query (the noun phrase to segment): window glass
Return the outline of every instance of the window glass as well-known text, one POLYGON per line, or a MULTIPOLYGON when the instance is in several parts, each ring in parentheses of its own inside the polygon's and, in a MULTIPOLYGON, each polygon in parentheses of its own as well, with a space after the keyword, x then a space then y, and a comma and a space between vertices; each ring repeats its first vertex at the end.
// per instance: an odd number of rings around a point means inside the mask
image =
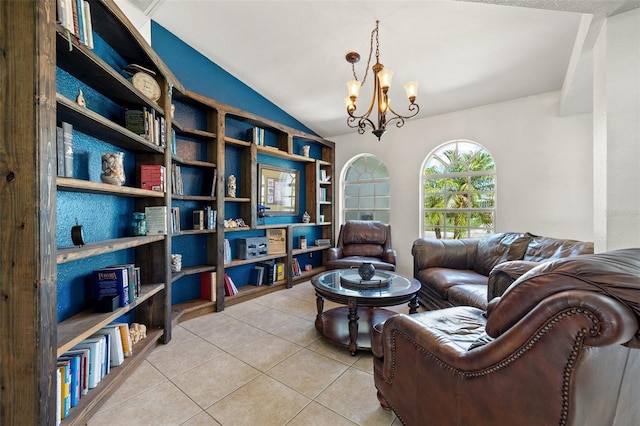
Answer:
POLYGON ((481 237, 494 231, 495 205, 495 165, 491 154, 477 143, 465 140, 456 140, 440 146, 430 154, 425 162, 422 190, 423 208, 422 220, 423 238, 456 239, 472 237, 481 237))
POLYGON ((390 214, 390 191, 389 176, 387 168, 379 158, 370 154, 363 154, 353 159, 348 163, 343 184, 343 220, 379 220, 389 224, 390 214))

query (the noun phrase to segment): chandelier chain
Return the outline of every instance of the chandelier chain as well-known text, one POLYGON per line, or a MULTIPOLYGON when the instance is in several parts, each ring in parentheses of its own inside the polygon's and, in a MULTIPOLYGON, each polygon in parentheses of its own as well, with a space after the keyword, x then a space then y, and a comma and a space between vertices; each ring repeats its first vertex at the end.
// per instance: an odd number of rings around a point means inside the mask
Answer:
MULTIPOLYGON (((370 50, 368 58, 364 76, 361 83, 362 87, 365 84, 368 73, 373 52, 374 37, 375 35, 376 49, 376 54, 375 54, 377 64, 379 61, 379 22, 377 19, 376 24, 376 28, 372 31, 371 35, 370 44, 370 50)), ((351 63, 353 75, 355 80, 358 81, 355 69, 355 63, 351 63)))

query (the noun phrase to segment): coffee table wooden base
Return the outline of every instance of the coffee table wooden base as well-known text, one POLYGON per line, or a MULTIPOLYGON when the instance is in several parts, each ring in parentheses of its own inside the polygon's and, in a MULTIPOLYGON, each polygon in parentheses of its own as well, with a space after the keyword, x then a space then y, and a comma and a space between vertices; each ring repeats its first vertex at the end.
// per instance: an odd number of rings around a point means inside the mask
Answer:
POLYGON ((318 331, 325 337, 337 344, 348 347, 353 356, 358 349, 365 350, 371 350, 371 330, 376 323, 383 321, 398 313, 393 311, 382 308, 358 307, 357 310, 358 321, 351 322, 349 317, 351 312, 347 306, 343 306, 324 311, 316 317, 315 326, 318 331), (354 330, 355 340, 350 337, 350 322, 352 327, 357 323, 356 331, 354 330))

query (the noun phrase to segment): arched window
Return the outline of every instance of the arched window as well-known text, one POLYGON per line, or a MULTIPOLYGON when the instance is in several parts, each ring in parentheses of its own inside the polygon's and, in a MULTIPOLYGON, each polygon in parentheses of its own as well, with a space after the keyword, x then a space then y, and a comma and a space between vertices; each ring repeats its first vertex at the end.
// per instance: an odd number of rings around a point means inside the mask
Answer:
POLYGON ((467 140, 455 140, 444 144, 437 148, 427 157, 423 170, 423 200, 422 229, 424 238, 455 239, 484 236, 494 231, 496 189, 495 180, 495 166, 493 158, 487 150, 475 142, 467 140))
POLYGON ((390 191, 389 176, 386 166, 378 157, 370 154, 363 154, 354 158, 347 164, 343 182, 343 220, 378 220, 388 224, 390 219, 390 191))

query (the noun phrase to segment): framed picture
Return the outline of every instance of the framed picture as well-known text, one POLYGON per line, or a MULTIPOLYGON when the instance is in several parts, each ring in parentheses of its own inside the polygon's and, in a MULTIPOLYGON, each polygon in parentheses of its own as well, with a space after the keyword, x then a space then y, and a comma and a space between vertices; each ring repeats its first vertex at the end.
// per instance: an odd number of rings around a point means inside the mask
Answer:
POLYGON ((258 164, 259 183, 258 190, 258 197, 259 203, 267 208, 266 215, 299 215, 299 199, 298 195, 299 185, 299 170, 284 168, 263 164, 258 164))

